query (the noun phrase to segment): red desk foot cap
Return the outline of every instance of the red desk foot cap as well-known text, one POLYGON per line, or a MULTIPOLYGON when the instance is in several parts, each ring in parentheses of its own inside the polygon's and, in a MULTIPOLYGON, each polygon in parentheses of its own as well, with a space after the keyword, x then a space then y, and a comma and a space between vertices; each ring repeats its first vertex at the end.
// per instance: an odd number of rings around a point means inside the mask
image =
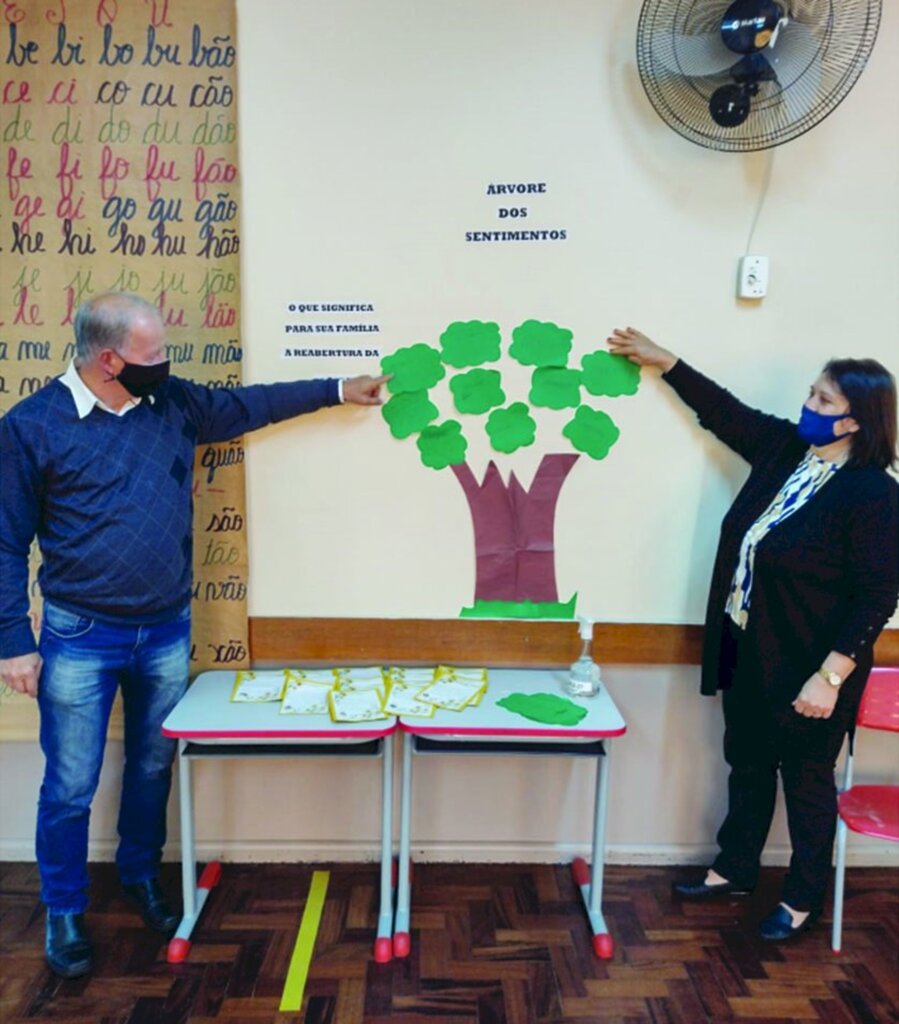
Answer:
POLYGON ((167 961, 170 963, 180 963, 186 960, 191 948, 191 940, 177 937, 170 940, 167 950, 167 961))
POLYGON ((381 936, 376 939, 374 947, 374 958, 377 963, 387 963, 391 961, 393 955, 391 938, 388 936, 381 936))
POLYGON ((222 870, 220 862, 210 862, 204 869, 198 883, 198 888, 210 890, 216 886, 221 878, 222 870))
POLYGON ((409 932, 397 932, 393 938, 393 955, 399 958, 403 958, 409 955, 411 948, 411 941, 409 932))
POLYGON ((593 947, 595 955, 601 959, 611 959, 613 955, 613 941, 611 936, 607 933, 593 935, 593 947))
POLYGON ((589 868, 586 862, 583 858, 576 858, 572 864, 572 875, 577 885, 581 886, 589 884, 590 880, 590 873, 589 868))

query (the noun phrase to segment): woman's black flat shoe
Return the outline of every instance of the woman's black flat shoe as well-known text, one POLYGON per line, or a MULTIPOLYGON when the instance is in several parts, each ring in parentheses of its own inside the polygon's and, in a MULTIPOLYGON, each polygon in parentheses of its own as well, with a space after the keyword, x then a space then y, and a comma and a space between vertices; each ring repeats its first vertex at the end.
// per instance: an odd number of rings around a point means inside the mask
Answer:
POLYGON ((784 906, 778 905, 759 925, 759 936, 766 941, 788 941, 797 937, 809 929, 816 921, 819 915, 815 912, 810 912, 802 924, 794 926, 791 914, 784 906))
POLYGON ((722 895, 743 896, 750 894, 751 889, 730 881, 719 883, 707 884, 704 880, 698 883, 675 883, 673 889, 676 895, 684 899, 695 900, 700 900, 722 895))

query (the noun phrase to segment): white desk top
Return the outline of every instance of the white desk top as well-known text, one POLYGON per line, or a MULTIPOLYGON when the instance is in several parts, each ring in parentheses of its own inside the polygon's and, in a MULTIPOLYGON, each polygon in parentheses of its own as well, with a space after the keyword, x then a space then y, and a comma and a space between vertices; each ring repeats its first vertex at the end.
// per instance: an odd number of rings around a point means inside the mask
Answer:
POLYGON ((232 702, 230 698, 235 672, 226 670, 204 672, 198 676, 163 723, 164 735, 202 743, 320 741, 364 741, 388 736, 399 727, 410 734, 443 737, 462 736, 507 739, 579 740, 609 738, 624 734, 627 726, 604 685, 594 698, 568 697, 563 688, 568 670, 508 669, 489 669, 487 692, 479 705, 457 712, 438 708, 432 718, 404 717, 365 723, 336 723, 326 716, 282 715, 279 702, 232 702), (547 693, 565 697, 588 712, 576 726, 555 725, 532 721, 498 705, 498 701, 512 694, 547 693))
POLYGON ((226 741, 255 742, 288 742, 292 740, 313 740, 339 742, 349 740, 371 740, 389 735, 397 729, 397 720, 392 717, 382 721, 358 723, 334 723, 329 716, 280 714, 280 702, 231 702, 230 697, 235 677, 234 670, 202 672, 193 682, 182 699, 167 717, 162 726, 163 735, 198 742, 214 743, 226 741))
POLYGON ((462 736, 504 739, 531 738, 550 740, 611 738, 626 733, 626 724, 604 685, 595 697, 569 697, 563 688, 568 675, 567 669, 488 669, 488 690, 479 705, 455 711, 438 708, 432 718, 400 717, 400 728, 405 732, 416 735, 441 737, 462 736), (498 701, 514 693, 519 694, 547 693, 566 698, 588 711, 586 715, 576 726, 554 725, 533 721, 498 705, 498 701))

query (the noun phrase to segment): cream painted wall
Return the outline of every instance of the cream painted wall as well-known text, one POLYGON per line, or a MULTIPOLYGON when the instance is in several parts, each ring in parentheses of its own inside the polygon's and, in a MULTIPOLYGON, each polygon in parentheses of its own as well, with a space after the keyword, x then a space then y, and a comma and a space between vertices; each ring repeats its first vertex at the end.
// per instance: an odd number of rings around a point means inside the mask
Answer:
MULTIPOLYGON (((280 360, 281 304, 297 290, 319 300, 376 296, 385 345, 417 340, 464 313, 452 285, 461 280, 467 313, 512 323, 536 312, 568 322, 578 337, 596 343, 615 323, 636 322, 750 400, 782 414, 795 414, 810 378, 831 353, 871 354, 895 366, 899 319, 899 142, 895 131, 899 78, 899 7, 887 3, 878 46, 857 87, 838 110, 814 131, 772 153, 737 156, 704 151, 677 137, 650 111, 634 75, 633 41, 638 5, 630 0, 513 5, 507 0, 323 5, 239 0, 244 210, 244 289, 247 380, 272 380, 296 373, 358 373, 356 362, 301 366, 280 360), (446 253, 448 233, 486 221, 482 187, 487 177, 542 175, 552 154, 552 220, 584 231, 569 265, 542 276, 535 250, 446 253), (758 307, 733 299, 735 271, 771 160, 771 184, 752 248, 772 257, 771 295, 758 307), (272 122, 289 67, 303 60, 319 75, 317 91, 288 97, 294 115, 272 122), (363 116, 351 125, 354 154, 345 155, 347 125, 316 113, 328 82, 363 116), (271 166, 297 183, 295 208, 276 205, 271 166), (475 76, 481 106, 453 107, 454 86, 475 76), (308 35, 283 28, 294 14, 331 21, 308 35), (302 245, 303 217, 327 226, 302 245), (464 145, 482 147, 491 159, 466 163, 464 145)), ((410 447, 391 440, 376 414, 342 409, 259 433, 248 444, 252 615, 455 614, 470 597, 473 565, 468 513, 454 479, 422 468, 410 447)), ((558 517, 560 590, 580 590, 582 608, 610 621, 699 621, 720 516, 743 476, 739 463, 702 436, 661 385, 649 380, 638 396, 615 407, 623 438, 606 464, 580 463, 564 489, 558 517)), ((724 805, 718 700, 700 698, 693 668, 605 666, 605 677, 630 726, 613 748, 609 837, 611 860, 705 861, 724 805)), ((197 766, 198 835, 202 856, 260 860, 371 857, 378 820, 375 769, 348 762, 216 762, 197 766)), ((585 766, 552 761, 434 759, 422 764, 416 780, 414 845, 417 857, 552 860, 587 850, 593 778, 585 766)), ((4 743, 0 756, 0 859, 32 859, 34 809, 42 766, 35 743, 4 743)), ((112 857, 121 752, 112 742, 92 818, 92 856, 112 857)), ((874 781, 895 777, 895 747, 887 736, 865 736, 857 776, 874 781)), ((869 864, 894 858, 898 848, 853 839, 855 857, 869 864)), ((787 836, 779 813, 768 848, 771 859, 783 862, 787 836)), ((173 800, 170 858, 179 856, 177 817, 173 800)))
MULTIPOLYGON (((680 138, 660 121, 641 92, 633 45, 639 5, 630 0, 562 0, 549 6, 512 0, 460 0, 456 3, 342 0, 327 5, 270 0, 263 18, 256 4, 240 3, 244 338, 248 379, 273 380, 289 375, 342 374, 374 369, 376 360, 282 358, 282 346, 333 343, 335 336, 284 335, 284 322, 336 319, 287 315, 288 301, 371 301, 382 350, 436 338, 451 319, 496 319, 505 330, 534 315, 572 328, 576 354, 596 348, 615 324, 637 324, 754 404, 794 417, 822 363, 833 354, 873 355, 895 366, 899 328, 899 138, 893 127, 899 90, 899 10, 886 4, 881 38, 859 83, 839 108, 812 132, 776 150, 746 155, 707 151, 680 138), (548 188, 522 226, 568 228, 562 243, 464 243, 465 230, 501 228, 488 182, 545 181, 548 188), (770 168, 771 178, 752 247, 771 258, 771 293, 760 305, 735 299, 735 272, 770 168)), ((250 605, 252 615, 455 617, 473 594, 474 556, 468 507, 452 474, 422 467, 412 441, 395 441, 377 414, 343 409, 263 432, 249 441, 250 605)), ((662 383, 649 374, 637 397, 594 401, 618 421, 622 437, 604 462, 581 458, 562 489, 557 515, 556 547, 560 597, 579 591, 578 610, 605 621, 700 622, 720 518, 743 475, 742 464, 704 436, 662 383)), ((543 451, 569 450, 557 433, 565 417, 542 414, 535 448, 497 459, 504 473, 513 465, 526 486, 543 451)), ((466 423, 474 468, 482 469, 490 453, 466 423)))

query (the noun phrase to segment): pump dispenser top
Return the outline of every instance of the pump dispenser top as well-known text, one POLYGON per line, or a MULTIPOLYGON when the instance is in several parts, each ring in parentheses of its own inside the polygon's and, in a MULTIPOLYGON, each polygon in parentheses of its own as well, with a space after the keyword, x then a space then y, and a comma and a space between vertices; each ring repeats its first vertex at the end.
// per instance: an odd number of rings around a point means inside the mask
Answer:
POLYGON ((593 661, 592 652, 593 620, 579 615, 579 635, 581 639, 581 651, 578 659, 571 665, 566 688, 568 693, 573 696, 593 696, 599 691, 600 683, 600 673, 599 666, 593 661))

